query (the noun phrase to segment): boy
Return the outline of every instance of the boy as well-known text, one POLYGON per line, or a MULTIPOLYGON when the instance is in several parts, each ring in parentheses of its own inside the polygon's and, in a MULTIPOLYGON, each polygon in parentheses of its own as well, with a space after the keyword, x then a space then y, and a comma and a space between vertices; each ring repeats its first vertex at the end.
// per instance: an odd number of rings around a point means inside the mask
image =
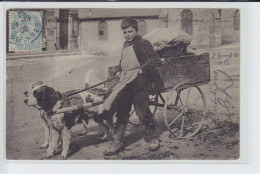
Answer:
POLYGON ((113 115, 116 111, 117 120, 112 142, 108 150, 104 151, 104 154, 108 156, 116 154, 123 148, 123 143, 122 139, 130 116, 129 114, 133 103, 137 115, 146 128, 147 136, 146 140, 149 142, 149 150, 154 151, 159 149, 160 145, 160 141, 156 132, 156 122, 149 108, 149 94, 152 87, 156 85, 155 82, 157 80, 155 67, 161 63, 160 59, 149 41, 143 39, 137 34, 138 30, 138 24, 136 20, 131 18, 127 18, 121 22, 121 27, 124 37, 126 40, 123 46, 123 49, 119 66, 121 71, 119 82, 110 95, 104 104, 101 113, 106 112, 113 115))

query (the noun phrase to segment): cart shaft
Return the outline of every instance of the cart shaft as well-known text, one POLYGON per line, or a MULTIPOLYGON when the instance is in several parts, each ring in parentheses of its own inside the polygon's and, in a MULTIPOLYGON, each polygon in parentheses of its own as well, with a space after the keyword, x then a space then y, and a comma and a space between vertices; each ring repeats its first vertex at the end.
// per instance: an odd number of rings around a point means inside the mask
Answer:
POLYGON ((86 109, 91 107, 99 105, 103 103, 104 103, 104 101, 100 101, 98 102, 88 103, 76 105, 71 107, 62 108, 57 110, 56 112, 57 114, 62 113, 71 112, 69 111, 74 111, 82 109, 86 109))

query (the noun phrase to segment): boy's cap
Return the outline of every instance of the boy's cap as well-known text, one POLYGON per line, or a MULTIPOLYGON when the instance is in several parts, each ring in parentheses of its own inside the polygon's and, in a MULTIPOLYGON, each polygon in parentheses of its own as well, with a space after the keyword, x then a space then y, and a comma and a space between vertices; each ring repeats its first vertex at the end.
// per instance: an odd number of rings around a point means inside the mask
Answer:
POLYGON ((138 25, 137 20, 136 20, 132 18, 128 18, 124 19, 121 23, 121 29, 125 29, 131 26, 137 31, 138 31, 138 25))

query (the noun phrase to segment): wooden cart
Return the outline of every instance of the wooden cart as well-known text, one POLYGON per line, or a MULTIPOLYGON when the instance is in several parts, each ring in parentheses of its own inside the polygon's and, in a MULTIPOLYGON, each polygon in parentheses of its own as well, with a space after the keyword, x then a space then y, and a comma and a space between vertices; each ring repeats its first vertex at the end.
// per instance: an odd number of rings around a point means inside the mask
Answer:
MULTIPOLYGON (((170 133, 172 138, 189 138, 196 134, 201 129, 206 113, 206 102, 205 97, 202 91, 198 86, 206 84, 210 81, 210 67, 209 54, 206 53, 201 55, 192 55, 173 57, 168 57, 164 58, 165 64, 157 68, 163 85, 160 93, 150 96, 149 103, 151 110, 154 116, 158 107, 163 108, 163 115, 165 124, 170 133)), ((118 67, 110 67, 108 73, 109 79, 100 83, 73 93, 70 95, 94 88, 103 84, 110 88, 117 84, 118 77, 114 77, 118 67)), ((75 106, 58 110, 56 113, 62 113, 79 109, 92 109, 90 108, 101 104, 105 101, 94 103, 89 103, 82 105, 75 106)))
POLYGON ((165 124, 170 133, 172 138, 176 139, 183 138, 189 138, 196 134, 201 128, 206 114, 206 102, 205 97, 202 91, 198 86, 206 84, 210 81, 210 66, 209 55, 210 54, 206 53, 201 55, 195 55, 175 57, 169 57, 165 58, 166 63, 158 68, 159 73, 163 84, 163 88, 161 92, 153 96, 150 96, 149 103, 151 110, 154 116, 158 107, 163 108, 163 115, 165 124))

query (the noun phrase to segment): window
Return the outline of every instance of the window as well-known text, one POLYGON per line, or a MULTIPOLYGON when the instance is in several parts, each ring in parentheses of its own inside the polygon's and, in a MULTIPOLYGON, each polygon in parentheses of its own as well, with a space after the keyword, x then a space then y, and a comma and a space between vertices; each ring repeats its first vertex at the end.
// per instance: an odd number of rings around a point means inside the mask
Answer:
POLYGON ((106 22, 104 21, 103 21, 99 23, 98 26, 98 36, 100 40, 104 40, 108 39, 108 26, 106 22))
POLYGON ((138 20, 138 33, 141 37, 142 36, 147 33, 147 26, 145 21, 144 20, 140 20, 139 22, 138 20))
POLYGON ((237 10, 234 12, 233 21, 233 29, 236 30, 240 30, 240 14, 239 10, 237 10))
POLYGON ((219 18, 221 19, 222 10, 220 9, 217 10, 219 14, 219 18))
POLYGON ((187 33, 187 34, 192 35, 192 30, 193 20, 193 16, 191 11, 187 9, 185 11, 184 9, 181 13, 181 18, 182 30, 187 33))
POLYGON ((74 36, 78 36, 79 26, 79 21, 77 19, 73 19, 72 31, 72 35, 74 36))

